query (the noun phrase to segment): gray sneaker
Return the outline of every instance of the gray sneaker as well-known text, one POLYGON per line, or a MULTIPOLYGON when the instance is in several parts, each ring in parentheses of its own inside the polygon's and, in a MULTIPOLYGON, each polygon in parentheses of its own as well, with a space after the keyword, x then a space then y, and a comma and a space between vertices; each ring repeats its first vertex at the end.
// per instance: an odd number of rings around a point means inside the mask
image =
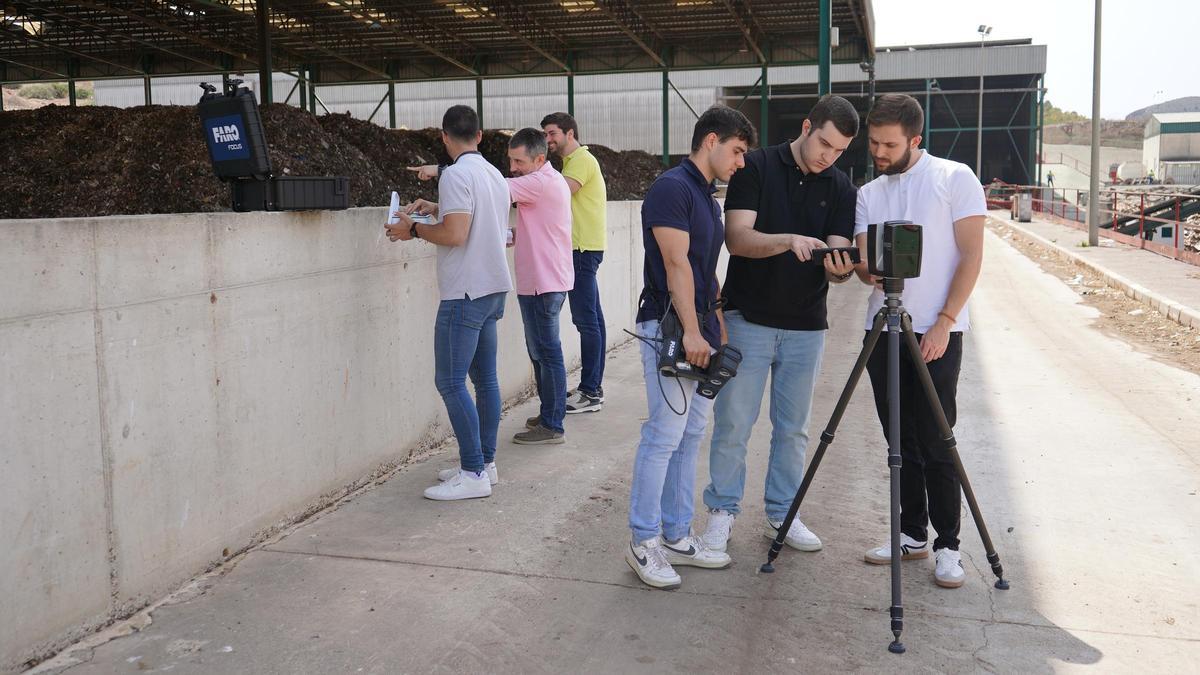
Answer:
POLYGON ((581 391, 577 390, 567 398, 565 410, 566 414, 573 414, 599 411, 602 406, 602 400, 598 397, 591 396, 581 391))
POLYGON ((525 427, 527 430, 535 428, 541 424, 540 414, 528 418, 525 422, 525 427))
POLYGON ((514 435, 513 442, 517 444, 528 445, 559 444, 565 443, 565 438, 563 433, 551 430, 543 425, 539 422, 536 426, 523 432, 520 432, 514 435))

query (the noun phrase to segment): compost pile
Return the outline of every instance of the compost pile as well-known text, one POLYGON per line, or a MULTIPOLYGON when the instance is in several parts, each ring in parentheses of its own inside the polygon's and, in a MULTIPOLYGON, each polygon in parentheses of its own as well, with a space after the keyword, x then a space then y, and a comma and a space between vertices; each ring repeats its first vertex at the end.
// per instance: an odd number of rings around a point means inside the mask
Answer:
MULTIPOLYGON (((229 187, 214 177, 198 119, 193 106, 144 106, 125 109, 95 106, 73 108, 50 105, 40 109, 0 112, 0 218, 39 218, 223 211, 230 209, 229 187)), ((271 103, 260 108, 274 171, 279 176, 350 176, 351 206, 384 206, 395 189, 405 202, 416 198, 436 199, 436 182, 420 183, 406 166, 449 162, 437 129, 391 130, 343 114, 315 116, 295 107, 271 103)), ((597 144, 589 146, 600 162, 611 200, 640 199, 663 167, 655 157, 640 151, 618 152, 597 144)), ((483 155, 507 176, 507 131, 486 130, 480 150, 483 155)))

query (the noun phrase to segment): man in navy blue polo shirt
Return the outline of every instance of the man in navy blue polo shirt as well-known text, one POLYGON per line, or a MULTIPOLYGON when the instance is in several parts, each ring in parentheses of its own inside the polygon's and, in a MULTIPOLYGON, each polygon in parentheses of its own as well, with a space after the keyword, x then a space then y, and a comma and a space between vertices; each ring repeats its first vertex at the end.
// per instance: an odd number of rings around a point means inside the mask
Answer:
MULTIPOLYGON (((849 258, 837 252, 815 263, 814 249, 852 245, 857 192, 846 175, 833 165, 858 132, 859 118, 852 104, 842 97, 826 95, 811 110, 797 139, 748 153, 745 168, 731 178, 726 199, 726 242, 731 255, 725 279, 725 317, 731 342, 743 353, 737 376, 724 387, 716 402, 709 464, 711 480, 702 497, 711 514, 703 539, 711 549, 724 551, 744 492, 747 443, 760 412, 767 379, 770 374, 770 418, 772 426, 764 499, 767 522, 761 531, 774 539, 803 477, 811 402, 823 352, 826 329, 826 295, 830 283, 842 283, 854 274, 849 258)), ((784 542, 801 551, 818 551, 823 543, 796 517, 784 542)))
MULTIPOLYGON (((674 313, 683 329, 683 346, 689 363, 706 368, 711 353, 726 341, 720 312, 714 305, 721 293, 715 270, 725 234, 720 209, 713 196, 715 179, 727 180, 744 165, 743 156, 754 142, 755 131, 743 114, 725 106, 713 106, 700 117, 694 128, 690 156, 658 177, 646 195, 642 209, 644 249, 644 286, 637 318, 638 334, 651 340, 658 337, 660 323, 668 310, 674 313)), ((643 426, 634 464, 629 517, 632 538, 624 558, 645 584, 658 588, 676 588, 682 583, 672 564, 722 569, 730 564, 729 555, 707 549, 700 538, 691 534, 694 483, 699 446, 706 429, 712 401, 696 394, 697 381, 662 377, 658 371, 657 345, 643 341, 641 351, 649 414, 643 426)))

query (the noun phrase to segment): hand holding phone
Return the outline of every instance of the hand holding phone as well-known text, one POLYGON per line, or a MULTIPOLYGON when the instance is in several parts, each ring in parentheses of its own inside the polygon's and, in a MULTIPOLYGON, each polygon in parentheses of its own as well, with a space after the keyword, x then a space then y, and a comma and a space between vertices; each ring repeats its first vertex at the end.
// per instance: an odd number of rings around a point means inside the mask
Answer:
POLYGON ((835 252, 842 252, 849 255, 851 264, 858 264, 862 261, 860 251, 857 247, 852 246, 848 247, 838 247, 814 249, 812 252, 812 262, 822 264, 824 257, 835 252))

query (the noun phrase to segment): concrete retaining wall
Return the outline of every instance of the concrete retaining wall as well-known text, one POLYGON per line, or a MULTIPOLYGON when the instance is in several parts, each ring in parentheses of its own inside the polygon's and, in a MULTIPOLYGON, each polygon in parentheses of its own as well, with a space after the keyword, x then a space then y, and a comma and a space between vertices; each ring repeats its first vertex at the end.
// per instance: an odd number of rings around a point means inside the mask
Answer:
MULTIPOLYGON (((391 245, 382 234, 383 209, 354 209, 343 212, 167 215, 84 219, 0 221, 0 515, 0 671, 12 670, 113 618, 140 607, 253 541, 256 533, 301 514, 307 506, 450 431, 433 384, 432 326, 437 300, 434 247, 424 242, 391 245)), ((599 274, 610 345, 624 340, 621 328, 632 326, 641 268, 639 202, 609 204, 609 248, 599 274)), ((500 329, 500 382, 506 399, 518 395, 532 382, 515 295, 511 295, 500 329)), ((562 320, 568 362, 578 361, 578 339, 567 315, 562 320)))

